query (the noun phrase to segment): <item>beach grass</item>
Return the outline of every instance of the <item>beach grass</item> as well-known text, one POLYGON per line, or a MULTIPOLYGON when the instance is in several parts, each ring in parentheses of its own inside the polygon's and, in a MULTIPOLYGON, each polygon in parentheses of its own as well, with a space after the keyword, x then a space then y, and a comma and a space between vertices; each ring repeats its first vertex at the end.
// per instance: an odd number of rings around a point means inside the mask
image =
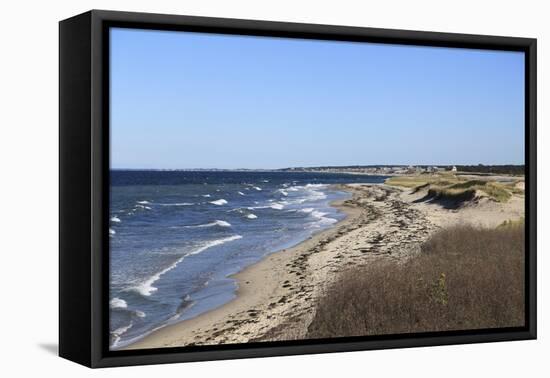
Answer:
POLYGON ((460 181, 456 176, 449 174, 440 174, 436 175, 426 174, 418 174, 420 175, 402 176, 396 176, 388 178, 385 182, 387 185, 405 187, 414 189, 422 186, 429 185, 441 185, 439 186, 451 185, 460 181))
POLYGON ((343 273, 316 304, 316 314, 308 330, 308 336, 312 338, 327 338, 343 336, 394 334, 419 332, 476 329, 520 326, 524 325, 524 227, 522 221, 510 221, 494 229, 476 228, 469 226, 457 226, 439 231, 421 246, 421 253, 404 263, 380 262, 363 267, 357 267, 343 273))
POLYGON ((523 194, 523 190, 519 189, 515 186, 516 182, 508 183, 503 183, 491 180, 467 180, 455 175, 444 173, 433 175, 421 175, 392 177, 386 180, 386 184, 393 186, 408 188, 412 189, 411 193, 416 193, 423 189, 427 189, 429 198, 435 198, 443 200, 461 201, 466 200, 473 199, 477 193, 483 194, 492 199, 498 202, 507 202, 512 196, 512 194, 523 194))

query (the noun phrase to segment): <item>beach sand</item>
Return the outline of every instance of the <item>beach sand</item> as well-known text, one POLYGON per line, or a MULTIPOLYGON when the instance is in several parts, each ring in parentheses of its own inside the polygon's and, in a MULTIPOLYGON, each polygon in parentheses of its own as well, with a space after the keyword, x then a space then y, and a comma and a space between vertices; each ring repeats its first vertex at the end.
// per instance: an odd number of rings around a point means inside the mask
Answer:
POLYGON ((205 345, 303 339, 314 314, 316 300, 341 272, 352 266, 362 266, 384 258, 399 263, 420 252, 420 245, 437 229, 457 224, 470 224, 487 227, 495 227, 507 220, 516 220, 524 216, 524 197, 516 194, 506 203, 500 203, 481 197, 466 205, 458 208, 449 208, 437 203, 422 200, 424 193, 384 185, 368 184, 339 185, 343 189, 352 193, 352 198, 332 204, 348 214, 347 218, 328 230, 323 231, 294 247, 273 254, 235 275, 238 286, 236 298, 225 305, 194 318, 161 328, 124 349, 135 349, 198 345, 205 345))

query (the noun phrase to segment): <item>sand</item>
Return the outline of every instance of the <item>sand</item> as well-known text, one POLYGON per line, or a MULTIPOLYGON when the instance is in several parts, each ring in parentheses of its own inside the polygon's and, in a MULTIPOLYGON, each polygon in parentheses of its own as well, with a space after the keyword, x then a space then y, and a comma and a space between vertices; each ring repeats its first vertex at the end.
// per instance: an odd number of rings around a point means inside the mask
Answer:
POLYGON ((518 219, 524 216, 524 197, 516 194, 506 203, 498 203, 480 195, 475 200, 458 208, 449 208, 443 204, 422 200, 425 193, 419 192, 411 195, 410 190, 375 184, 351 184, 339 186, 353 194, 351 199, 332 204, 348 214, 347 218, 328 230, 319 233, 296 246, 270 255, 234 276, 238 284, 237 297, 228 303, 195 318, 162 328, 125 348, 132 349, 198 345, 206 345, 301 339, 305 337, 315 310, 314 303, 338 274, 352 266, 366 265, 376 260, 385 259, 400 263, 420 252, 420 244, 439 228, 457 224, 472 224, 485 227, 495 227, 509 219, 518 219))

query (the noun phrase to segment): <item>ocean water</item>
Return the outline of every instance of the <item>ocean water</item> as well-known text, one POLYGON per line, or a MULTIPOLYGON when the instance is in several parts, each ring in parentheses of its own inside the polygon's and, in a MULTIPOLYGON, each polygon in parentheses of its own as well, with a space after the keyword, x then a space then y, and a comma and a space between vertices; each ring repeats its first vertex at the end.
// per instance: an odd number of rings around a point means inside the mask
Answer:
POLYGON ((110 238, 110 349, 121 348, 165 325, 191 318, 228 302, 235 296, 236 282, 229 276, 258 261, 268 254, 293 246, 319 231, 330 227, 346 216, 330 205, 331 201, 348 198, 350 194, 330 188, 330 184, 359 182, 382 183, 385 177, 356 175, 288 172, 124 171, 114 169, 111 173, 110 238))

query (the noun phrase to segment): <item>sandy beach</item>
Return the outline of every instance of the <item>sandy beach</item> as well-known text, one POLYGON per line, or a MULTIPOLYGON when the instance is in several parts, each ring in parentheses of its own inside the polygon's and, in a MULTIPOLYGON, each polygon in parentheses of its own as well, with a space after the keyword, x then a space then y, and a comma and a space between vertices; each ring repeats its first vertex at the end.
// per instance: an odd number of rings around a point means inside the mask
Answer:
POLYGON ((339 273, 353 266, 366 265, 376 260, 384 259, 398 263, 404 261, 419 252, 419 246, 436 230, 456 224, 469 224, 486 227, 495 227, 507 220, 517 220, 524 216, 524 196, 515 193, 509 201, 501 203, 482 196, 464 205, 454 208, 433 201, 423 200, 425 193, 383 184, 340 184, 340 189, 349 191, 353 198, 333 204, 347 214, 347 218, 328 230, 319 233, 296 246, 270 255, 234 276, 238 284, 237 297, 227 304, 189 320, 165 327, 126 347, 126 349, 156 348, 178 346, 237 343, 299 339, 304 338, 315 311, 314 304, 329 284, 335 280, 339 273))

